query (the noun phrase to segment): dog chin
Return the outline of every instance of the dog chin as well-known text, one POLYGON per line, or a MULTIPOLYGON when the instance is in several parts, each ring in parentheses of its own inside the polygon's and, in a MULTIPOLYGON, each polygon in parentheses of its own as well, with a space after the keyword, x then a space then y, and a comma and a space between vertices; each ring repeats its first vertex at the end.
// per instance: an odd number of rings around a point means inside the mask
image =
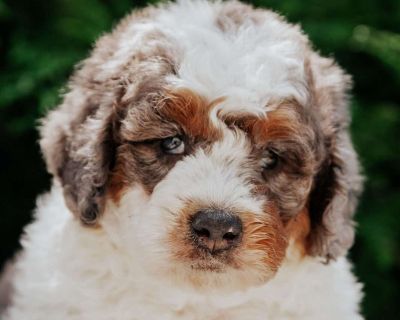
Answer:
POLYGON ((197 261, 174 264, 167 272, 164 276, 168 281, 172 281, 174 285, 185 287, 190 287, 196 290, 214 291, 223 292, 229 292, 248 289, 252 287, 257 287, 262 285, 269 281, 274 275, 276 273, 268 270, 258 270, 257 268, 249 267, 243 267, 235 268, 225 263, 213 259, 206 261, 197 261))

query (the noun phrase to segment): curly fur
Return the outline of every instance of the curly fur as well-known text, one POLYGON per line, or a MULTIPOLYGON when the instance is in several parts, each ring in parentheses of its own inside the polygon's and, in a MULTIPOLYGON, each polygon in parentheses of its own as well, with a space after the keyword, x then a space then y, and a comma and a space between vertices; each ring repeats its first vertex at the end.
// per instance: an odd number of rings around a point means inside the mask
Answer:
POLYGON ((81 319, 361 319, 358 306, 361 298, 361 287, 353 276, 345 256, 354 239, 353 217, 362 182, 357 159, 348 132, 350 119, 347 99, 351 80, 334 61, 317 54, 299 28, 271 11, 253 8, 235 1, 215 2, 182 0, 133 12, 110 33, 100 38, 90 56, 80 65, 71 79, 62 103, 42 121, 40 143, 49 172, 54 176, 53 190, 39 199, 34 222, 26 228, 22 243, 24 249, 15 266, 12 301, 5 314, 5 320, 81 319), (210 254, 193 243, 188 225, 195 212, 206 208, 216 208, 234 213, 244 222, 243 238, 237 248, 218 254, 210 254), (177 135, 184 138, 185 153, 165 156, 159 146, 160 140, 177 135), (261 166, 272 150, 279 159, 277 167, 268 171, 261 166))

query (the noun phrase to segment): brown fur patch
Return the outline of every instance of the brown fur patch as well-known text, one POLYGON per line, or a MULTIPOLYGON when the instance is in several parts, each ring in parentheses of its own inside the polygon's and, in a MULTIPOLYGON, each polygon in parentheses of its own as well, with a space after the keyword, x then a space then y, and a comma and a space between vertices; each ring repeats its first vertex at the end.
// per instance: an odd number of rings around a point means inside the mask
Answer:
POLYGON ((126 177, 124 167, 125 167, 122 163, 121 157, 119 157, 116 165, 110 176, 109 182, 108 185, 107 193, 110 198, 114 203, 118 204, 120 201, 129 184, 129 183, 126 179, 126 177))
POLYGON ((310 218, 309 213, 307 208, 304 208, 303 210, 289 221, 285 227, 285 230, 288 235, 289 239, 293 240, 295 245, 298 249, 301 256, 306 256, 308 249, 308 237, 310 233, 310 218))
POLYGON ((301 130, 297 112, 294 105, 281 105, 278 109, 267 114, 266 119, 257 119, 249 120, 246 124, 256 145, 265 145, 266 142, 273 140, 292 140, 299 132, 301 130))
POLYGON ((295 101, 288 100, 277 104, 272 111, 267 112, 266 117, 258 117, 254 115, 240 116, 229 115, 223 120, 230 126, 236 126, 247 132, 254 143, 258 146, 265 146, 269 141, 278 140, 291 140, 300 134, 305 124, 302 118, 302 107, 295 101))
POLYGON ((183 155, 163 155, 159 145, 160 140, 150 141, 151 142, 126 143, 118 147, 115 167, 111 174, 108 186, 108 194, 113 201, 117 204, 126 189, 134 183, 140 183, 147 193, 151 193, 158 182, 162 180, 169 171, 183 155))
POLYGON ((242 128, 253 142, 252 165, 262 173, 259 177, 255 176, 252 182, 253 187, 252 192, 258 197, 266 197, 275 203, 282 219, 286 222, 296 215, 305 206, 312 183, 313 176, 319 169, 319 160, 322 156, 323 152, 318 130, 313 128, 310 124, 311 120, 304 116, 304 108, 294 101, 285 101, 276 106, 274 110, 267 113, 265 117, 248 116, 240 118, 231 116, 225 120, 229 126, 242 128), (260 167, 260 163, 267 152, 272 152, 278 158, 276 167, 270 170, 265 170, 260 167))
POLYGON ((188 135, 197 139, 212 141, 214 141, 220 137, 220 132, 210 120, 210 112, 214 106, 223 101, 223 97, 210 102, 209 102, 203 97, 188 89, 181 89, 179 90, 171 91, 167 92, 161 104, 160 113, 167 118, 181 126, 188 135))
POLYGON ((243 222, 244 229, 243 246, 242 250, 249 252, 254 252, 259 253, 261 260, 266 267, 272 272, 276 272, 284 258, 287 245, 287 239, 285 231, 277 209, 272 203, 268 203, 265 207, 265 214, 261 217, 257 216, 252 213, 245 213, 241 215, 243 222))

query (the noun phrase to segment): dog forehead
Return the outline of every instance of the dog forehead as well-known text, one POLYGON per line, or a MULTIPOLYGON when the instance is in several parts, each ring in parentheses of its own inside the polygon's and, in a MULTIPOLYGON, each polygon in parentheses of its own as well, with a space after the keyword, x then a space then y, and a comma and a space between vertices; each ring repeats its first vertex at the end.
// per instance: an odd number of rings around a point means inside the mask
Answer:
POLYGON ((231 108, 227 97, 220 97, 211 101, 191 89, 183 88, 169 88, 159 93, 157 99, 151 99, 145 103, 139 102, 128 107, 127 116, 121 123, 122 137, 126 140, 139 141, 164 138, 180 134, 185 134, 193 138, 197 141, 216 141, 222 139, 227 130, 240 130, 246 132, 247 137, 257 144, 261 144, 270 139, 284 139, 296 135, 301 130, 302 122, 301 115, 304 109, 300 104, 293 100, 280 101, 269 105, 261 112, 257 113, 251 108, 231 108))
POLYGON ((121 29, 113 58, 101 67, 106 74, 110 69, 109 64, 130 65, 133 55, 144 67, 140 74, 153 73, 164 79, 170 87, 189 88, 211 101, 221 97, 226 97, 224 109, 251 112, 261 114, 272 101, 292 98, 305 105, 309 96, 305 64, 311 50, 307 39, 297 27, 286 22, 275 13, 265 10, 256 11, 249 7, 232 2, 224 3, 209 3, 205 1, 180 1, 179 4, 169 4, 154 12, 150 18, 137 21, 132 21, 129 28, 121 29), (162 65, 169 65, 167 72, 162 65), (230 8, 236 5, 240 8, 230 8))
POLYGON ((201 1, 189 3, 182 2, 180 6, 173 6, 168 10, 163 11, 157 19, 157 23, 163 31, 180 49, 177 58, 176 74, 168 76, 168 81, 175 86, 188 87, 211 100, 222 96, 226 96, 225 109, 262 113, 271 100, 285 99, 291 97, 302 103, 306 102, 308 93, 304 68, 304 63, 308 49, 308 42, 296 26, 290 25, 276 14, 268 11, 257 12, 249 10, 241 21, 235 21, 230 14, 225 13, 225 7, 201 1), (220 27, 228 25, 232 27, 220 27))

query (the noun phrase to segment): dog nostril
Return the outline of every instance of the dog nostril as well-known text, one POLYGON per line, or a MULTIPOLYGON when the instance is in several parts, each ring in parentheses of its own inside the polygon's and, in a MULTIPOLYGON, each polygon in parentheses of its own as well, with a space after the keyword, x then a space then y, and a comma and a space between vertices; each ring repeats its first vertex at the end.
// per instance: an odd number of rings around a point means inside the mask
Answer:
POLYGON ((199 230, 198 230, 194 228, 193 227, 193 232, 199 237, 204 237, 209 238, 210 236, 210 232, 206 228, 202 228, 199 230))
POLYGON ((236 236, 235 234, 231 232, 228 232, 223 235, 223 239, 227 240, 228 241, 233 241, 237 238, 237 234, 236 236))

